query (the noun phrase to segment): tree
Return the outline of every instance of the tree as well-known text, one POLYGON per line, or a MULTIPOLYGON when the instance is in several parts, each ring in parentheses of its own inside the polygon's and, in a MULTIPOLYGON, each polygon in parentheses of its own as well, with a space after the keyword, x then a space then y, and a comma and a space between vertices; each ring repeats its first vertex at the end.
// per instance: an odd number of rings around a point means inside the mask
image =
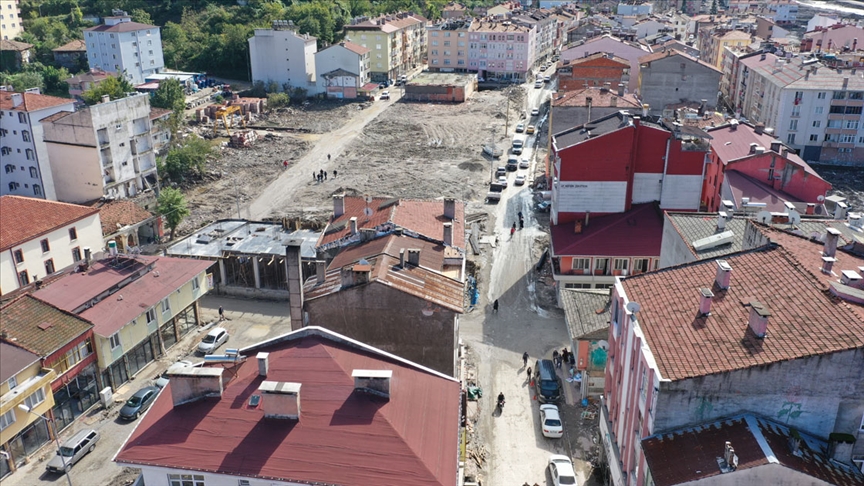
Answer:
POLYGON ((142 9, 135 9, 131 11, 130 17, 132 21, 144 24, 153 24, 153 21, 150 15, 146 10, 142 9))
POLYGON ((160 108, 169 109, 175 112, 182 112, 185 108, 185 96, 184 89, 178 79, 172 78, 161 81, 158 88, 154 93, 150 101, 151 106, 160 108))
POLYGON ((162 189, 157 200, 157 212, 163 217, 166 224, 170 231, 169 240, 174 239, 176 229, 185 217, 190 214, 184 195, 177 189, 168 187, 162 189))
POLYGON ((206 165, 207 157, 213 154, 213 147, 210 142, 196 136, 192 136, 187 140, 185 145, 176 147, 170 149, 164 161, 159 164, 158 168, 161 178, 176 182, 183 182, 188 178, 197 177, 203 174, 206 165))
POLYGON ((717 0, 713 0, 710 10, 710 14, 712 15, 716 15, 718 12, 718 7, 717 0))
POLYGON ((127 93, 134 91, 133 86, 121 75, 117 75, 105 79, 97 86, 83 93, 81 96, 87 105, 93 105, 101 102, 103 95, 109 95, 111 100, 115 100, 125 97, 127 93))
POLYGON ((0 84, 13 86, 14 91, 19 92, 23 92, 27 89, 36 87, 40 88, 40 90, 45 88, 45 83, 42 75, 37 72, 23 72, 9 75, 5 73, 0 73, 0 84))

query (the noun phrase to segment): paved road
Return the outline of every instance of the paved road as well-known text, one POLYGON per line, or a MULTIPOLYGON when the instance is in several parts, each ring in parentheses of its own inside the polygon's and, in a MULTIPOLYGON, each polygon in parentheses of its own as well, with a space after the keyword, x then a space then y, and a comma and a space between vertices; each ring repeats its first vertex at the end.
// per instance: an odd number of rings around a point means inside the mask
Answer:
MULTIPOLYGON (((202 360, 193 351, 207 329, 203 328, 191 332, 169 350, 167 356, 151 363, 138 374, 134 380, 119 388, 114 395, 117 402, 108 412, 98 405, 85 417, 79 420, 61 434, 61 442, 79 430, 90 427, 99 431, 101 438, 95 450, 86 456, 69 471, 74 486, 122 486, 126 480, 136 477, 138 472, 127 471, 110 461, 138 423, 121 421, 118 417, 119 410, 125 400, 141 387, 148 385, 173 362, 180 359, 189 359, 194 362, 202 360)), ((211 323, 218 319, 218 307, 223 304, 227 320, 219 324, 227 329, 231 335, 228 343, 221 348, 230 347, 241 348, 291 331, 287 304, 263 301, 232 299, 208 294, 201 301, 201 321, 211 323)), ((46 473, 44 469, 47 459, 55 454, 56 449, 53 442, 48 444, 36 455, 32 456, 32 462, 22 467, 2 481, 2 486, 33 486, 54 484, 60 486, 67 486, 64 476, 46 473)))
POLYGON ((309 152, 286 170, 275 180, 253 201, 240 211, 253 221, 272 216, 279 216, 278 212, 280 208, 287 208, 293 202, 298 202, 295 198, 300 187, 306 184, 309 176, 312 172, 322 170, 332 173, 332 167, 346 146, 351 142, 364 130, 365 126, 373 120, 388 107, 400 99, 402 90, 393 88, 390 92, 391 101, 375 101, 370 108, 359 110, 354 117, 338 130, 324 134, 320 138, 309 152), (329 153, 332 158, 331 162, 326 158, 329 153))

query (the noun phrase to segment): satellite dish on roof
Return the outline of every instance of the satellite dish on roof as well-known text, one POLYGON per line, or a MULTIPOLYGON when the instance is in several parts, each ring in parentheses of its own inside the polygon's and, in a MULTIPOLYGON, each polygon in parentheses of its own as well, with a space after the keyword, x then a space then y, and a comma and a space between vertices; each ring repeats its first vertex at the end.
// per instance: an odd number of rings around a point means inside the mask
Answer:
POLYGON ((800 224, 801 220, 801 215, 795 210, 789 210, 788 216, 790 225, 796 225, 800 224))
POLYGON ((770 224, 772 220, 772 217, 771 212, 767 211, 760 211, 756 216, 756 220, 761 223, 764 224, 770 224))
POLYGON ((640 304, 636 302, 629 302, 626 306, 627 310, 634 314, 639 312, 641 308, 640 304))
POLYGON ((817 197, 817 201, 819 202, 823 202, 825 199, 826 198, 822 195, 820 195, 817 197))
POLYGON ((374 212, 371 208, 367 207, 365 208, 364 209, 364 215, 368 217, 371 217, 374 213, 374 212))

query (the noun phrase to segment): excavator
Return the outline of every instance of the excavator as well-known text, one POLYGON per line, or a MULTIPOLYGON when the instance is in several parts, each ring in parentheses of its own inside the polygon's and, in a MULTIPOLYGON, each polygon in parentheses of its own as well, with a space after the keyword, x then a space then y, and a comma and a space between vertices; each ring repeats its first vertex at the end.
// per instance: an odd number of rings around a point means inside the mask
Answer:
POLYGON ((234 115, 238 115, 240 118, 241 127, 245 128, 245 122, 243 119, 241 107, 236 105, 219 108, 215 114, 213 124, 213 135, 216 136, 218 125, 218 120, 222 119, 223 125, 229 136, 231 135, 230 127, 231 128, 234 115))

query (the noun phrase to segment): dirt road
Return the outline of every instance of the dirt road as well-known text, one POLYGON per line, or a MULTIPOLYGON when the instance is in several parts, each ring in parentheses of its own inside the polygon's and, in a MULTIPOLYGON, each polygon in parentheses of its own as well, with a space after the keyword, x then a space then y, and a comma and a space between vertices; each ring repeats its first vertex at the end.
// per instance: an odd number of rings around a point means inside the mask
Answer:
POLYGON ((277 208, 284 208, 297 201, 296 195, 301 187, 306 185, 313 171, 323 170, 332 173, 332 166, 347 145, 355 139, 369 123, 400 98, 400 90, 394 90, 391 94, 391 101, 376 101, 370 108, 361 110, 347 123, 337 130, 323 134, 308 152, 275 180, 267 186, 259 196, 240 210, 246 217, 255 221, 275 215, 272 211, 277 208), (328 153, 332 159, 328 161, 328 153))

